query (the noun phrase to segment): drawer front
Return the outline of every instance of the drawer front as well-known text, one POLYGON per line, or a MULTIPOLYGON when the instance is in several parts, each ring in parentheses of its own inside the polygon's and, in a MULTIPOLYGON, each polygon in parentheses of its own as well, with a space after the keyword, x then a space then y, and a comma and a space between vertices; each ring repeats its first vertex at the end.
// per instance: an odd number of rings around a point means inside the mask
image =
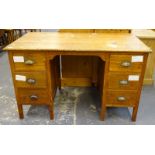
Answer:
MULTIPOLYGON (((110 58, 110 71, 116 71, 131 72, 140 72, 142 71, 143 63, 144 62, 135 62, 135 59, 133 63, 132 59, 134 55, 111 55, 110 58)), ((140 55, 138 56, 142 56, 142 57, 144 56, 140 55)))
POLYGON ((126 74, 110 72, 109 75, 109 82, 108 87, 109 89, 122 90, 136 90, 138 89, 140 84, 139 82, 140 78, 140 74, 126 74), (131 80, 130 77, 132 76, 138 76, 139 78, 139 80, 135 81, 136 80, 131 80))
POLYGON ((46 89, 18 89, 18 96, 20 100, 21 103, 24 104, 44 104, 48 105, 49 103, 49 99, 48 94, 46 89))
POLYGON ((14 67, 15 71, 36 71, 45 70, 46 68, 45 64, 46 62, 45 53, 41 52, 15 52, 13 53, 13 57, 14 67))
POLYGON ((132 107, 136 105, 137 96, 136 98, 137 91, 108 91, 107 96, 107 101, 106 106, 122 107, 129 107, 127 106, 131 107, 130 106, 132 107))
POLYGON ((46 88, 47 86, 46 72, 42 71, 44 72, 20 72, 22 73, 18 72, 17 72, 14 74, 15 78, 15 83, 16 87, 21 88, 46 88))

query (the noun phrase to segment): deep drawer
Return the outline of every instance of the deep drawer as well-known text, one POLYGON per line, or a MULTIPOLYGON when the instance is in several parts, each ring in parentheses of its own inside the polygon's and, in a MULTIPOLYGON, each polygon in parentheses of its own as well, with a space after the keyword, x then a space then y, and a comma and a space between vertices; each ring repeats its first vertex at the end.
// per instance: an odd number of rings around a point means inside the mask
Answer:
POLYGON ((18 95, 21 103, 24 104, 44 104, 48 105, 50 101, 49 102, 49 97, 46 89, 18 89, 18 95))
POLYGON ((137 102, 136 103, 137 97, 137 91, 108 91, 107 96, 107 101, 106 106, 115 107, 128 107, 132 106, 131 107, 135 106, 137 102))

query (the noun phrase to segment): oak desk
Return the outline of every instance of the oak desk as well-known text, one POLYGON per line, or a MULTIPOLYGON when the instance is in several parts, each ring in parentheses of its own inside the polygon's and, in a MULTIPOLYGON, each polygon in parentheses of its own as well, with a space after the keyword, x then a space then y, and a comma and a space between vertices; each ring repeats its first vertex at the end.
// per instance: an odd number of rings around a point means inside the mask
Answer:
POLYGON ((45 104, 49 106, 50 118, 53 119, 54 115, 53 103, 57 88, 61 88, 60 80, 61 78, 60 74, 59 57, 61 55, 87 56, 98 57, 99 59, 97 73, 98 73, 97 80, 97 86, 100 92, 101 100, 100 120, 104 120, 105 117, 106 107, 133 107, 132 121, 135 121, 137 113, 141 91, 148 54, 151 50, 149 48, 133 35, 129 34, 103 33, 76 33, 42 32, 33 32, 25 35, 9 45, 5 49, 9 54, 9 58, 17 101, 18 109, 20 118, 24 118, 22 105, 45 104))
POLYGON ((149 85, 153 85, 154 81, 154 75, 155 59, 155 32, 151 30, 143 29, 134 29, 136 30, 132 30, 132 33, 136 36, 142 41, 149 47, 152 49, 152 53, 149 55, 147 63, 146 72, 144 78, 144 84, 149 85))

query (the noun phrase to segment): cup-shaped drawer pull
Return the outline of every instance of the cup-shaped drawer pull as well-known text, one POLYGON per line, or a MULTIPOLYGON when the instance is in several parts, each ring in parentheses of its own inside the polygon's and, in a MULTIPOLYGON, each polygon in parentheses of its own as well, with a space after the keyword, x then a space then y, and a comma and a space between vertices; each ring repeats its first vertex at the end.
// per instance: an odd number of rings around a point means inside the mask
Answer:
POLYGON ((36 82, 36 80, 34 79, 29 78, 25 81, 29 84, 35 84, 36 82))
POLYGON ((121 85, 128 85, 129 83, 129 81, 127 80, 120 80, 119 83, 121 85))
POLYGON ((24 63, 27 65, 33 65, 35 62, 32 60, 28 59, 27 61, 26 59, 24 63))
POLYGON ((120 96, 116 98, 118 99, 116 100, 121 101, 126 101, 126 98, 124 96, 120 96))
POLYGON ((36 95, 31 95, 30 98, 32 100, 38 100, 38 96, 36 95))
POLYGON ((122 67, 130 67, 131 66, 131 62, 129 61, 123 61, 121 64, 122 67))

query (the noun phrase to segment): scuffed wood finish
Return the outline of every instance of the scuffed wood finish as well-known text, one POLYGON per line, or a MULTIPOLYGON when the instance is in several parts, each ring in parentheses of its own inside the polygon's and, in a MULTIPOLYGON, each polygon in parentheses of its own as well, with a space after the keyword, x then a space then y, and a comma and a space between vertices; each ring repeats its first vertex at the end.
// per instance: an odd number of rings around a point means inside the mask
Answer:
POLYGON ((149 47, 152 49, 152 53, 150 53, 148 59, 147 64, 146 71, 144 79, 144 84, 147 85, 153 85, 154 81, 153 75, 154 76, 155 60, 155 32, 151 30, 147 30, 141 29, 139 30, 133 30, 132 33, 136 36, 144 43, 149 47))
POLYGON ((111 33, 131 33, 131 30, 129 29, 95 29, 94 32, 99 33, 108 33, 106 32, 111 33))
POLYGON ((6 47, 3 49, 8 51, 17 50, 27 50, 25 51, 33 50, 48 51, 46 50, 53 51, 58 51, 65 54, 65 52, 69 51, 73 51, 73 53, 82 51, 82 52, 86 51, 90 53, 91 56, 90 52, 94 53, 94 51, 97 52, 101 52, 101 53, 114 51, 117 52, 141 52, 146 51, 150 52, 151 50, 143 43, 138 40, 134 35, 125 33, 95 33, 69 33, 49 32, 31 32, 26 34, 22 37, 17 40, 6 47))
MULTIPOLYGON (((79 33, 29 33, 22 38, 9 45, 5 50, 9 50, 9 57, 12 74, 16 95, 17 102, 19 113, 19 117, 24 118, 22 105, 27 104, 43 104, 48 105, 50 113, 50 118, 53 119, 54 117, 54 98, 58 87, 61 88, 60 78, 60 62, 59 57, 60 55, 65 57, 68 56, 72 59, 72 55, 77 61, 79 56, 84 58, 81 67, 85 66, 83 71, 87 70, 86 74, 81 74, 79 65, 79 70, 77 70, 79 82, 84 83, 88 82, 88 85, 93 81, 97 82, 93 85, 99 88, 101 100, 101 104, 100 119, 103 120, 105 119, 106 109, 108 106, 121 107, 125 107, 124 106, 133 108, 132 121, 136 120, 142 86, 147 59, 148 53, 150 52, 150 48, 149 48, 134 36, 130 34, 105 34, 79 33), (32 73, 33 78, 35 78, 41 83, 31 88, 25 85, 17 83, 15 76, 16 72, 28 76, 32 73), (13 57, 16 53, 19 55, 30 56, 29 59, 37 59, 36 61, 37 63, 32 66, 31 70, 27 70, 28 66, 21 64, 13 62, 13 57), (130 82, 128 87, 120 87, 115 83, 121 78, 127 78, 127 74, 134 75, 139 73, 140 79, 136 82, 130 82), (131 68, 126 66, 123 70, 120 65, 121 62, 126 60, 131 61, 131 57, 136 55, 144 56, 144 59, 142 63, 137 62, 131 63, 131 68), (123 95, 126 97, 127 101, 119 102, 115 99, 123 95), (97 60, 97 66, 90 66, 87 64, 93 64, 94 60, 94 56, 97 60), (94 73, 94 68, 97 68, 96 72, 97 76, 92 76, 94 73), (43 57, 39 62, 37 53, 38 54, 43 57), (40 61, 41 63, 38 68, 35 68, 40 61), (84 81, 83 76, 87 76, 85 75, 89 75, 84 81), (118 75, 116 79, 114 79, 114 75, 118 75), (40 76, 36 73, 40 72, 40 76), (38 96, 37 99, 33 96, 38 96), (47 84, 45 83, 45 76, 47 84), (20 65, 23 67, 18 67, 20 65)), ((71 79, 71 83, 66 83, 64 77, 64 85, 66 86, 71 85, 78 82, 71 79)), ((76 73, 74 70, 73 73, 72 78, 76 77, 76 73)), ((69 66, 72 70, 74 69, 73 66, 69 66)), ((70 75, 69 71, 66 76, 70 75)))

